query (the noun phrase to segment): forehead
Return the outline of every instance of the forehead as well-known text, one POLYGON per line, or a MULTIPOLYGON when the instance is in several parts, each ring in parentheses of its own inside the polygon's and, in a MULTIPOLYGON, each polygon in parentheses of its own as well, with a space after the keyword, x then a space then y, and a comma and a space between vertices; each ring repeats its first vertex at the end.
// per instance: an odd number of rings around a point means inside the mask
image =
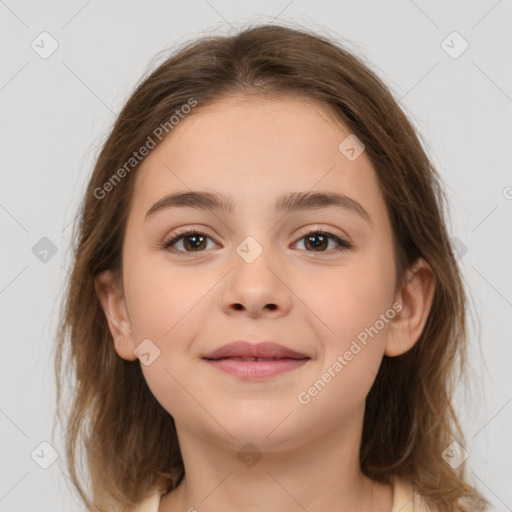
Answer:
POLYGON ((235 210, 245 205, 257 209, 273 207, 275 197, 290 191, 335 191, 352 196, 378 216, 385 207, 378 185, 373 167, 364 152, 354 160, 350 160, 340 148, 351 132, 326 106, 314 101, 290 97, 279 99, 257 99, 237 98, 219 101, 204 107, 199 105, 175 126, 158 147, 147 156, 138 169, 135 184, 133 208, 138 216, 144 215, 153 203, 165 195, 176 190, 216 190, 233 198, 235 210))

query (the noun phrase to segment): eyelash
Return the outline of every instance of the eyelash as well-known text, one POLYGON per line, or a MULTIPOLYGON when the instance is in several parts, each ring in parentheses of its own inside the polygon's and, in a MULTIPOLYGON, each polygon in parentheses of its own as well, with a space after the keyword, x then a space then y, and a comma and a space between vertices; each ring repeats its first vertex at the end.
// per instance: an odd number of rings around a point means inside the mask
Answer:
MULTIPOLYGON (((197 235, 205 236, 207 238, 211 238, 203 233, 194 229, 177 232, 172 238, 163 242, 161 247, 180 256, 194 257, 195 251, 184 251, 173 249, 171 249, 171 246, 180 240, 188 236, 197 235)), ((332 233, 313 228, 304 233, 298 240, 314 235, 322 235, 335 241, 339 246, 328 251, 319 251, 320 254, 324 253, 325 254, 331 252, 342 252, 353 247, 348 241, 332 233)), ((197 251, 197 253, 205 252, 205 250, 197 251)), ((305 251, 314 253, 317 251, 305 251)))

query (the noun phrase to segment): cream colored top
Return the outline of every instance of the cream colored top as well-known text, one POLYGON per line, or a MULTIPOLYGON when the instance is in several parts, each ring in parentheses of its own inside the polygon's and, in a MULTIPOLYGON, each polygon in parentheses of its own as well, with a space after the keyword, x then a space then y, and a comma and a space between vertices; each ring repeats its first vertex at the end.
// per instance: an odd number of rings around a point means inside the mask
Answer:
MULTIPOLYGON (((419 495, 414 493, 414 488, 410 482, 404 479, 398 478, 394 478, 393 485, 393 500, 391 512, 432 512, 429 508, 428 509, 419 495)), ((155 491, 146 498, 146 499, 136 510, 136 512, 158 512, 161 495, 159 491, 155 491)))

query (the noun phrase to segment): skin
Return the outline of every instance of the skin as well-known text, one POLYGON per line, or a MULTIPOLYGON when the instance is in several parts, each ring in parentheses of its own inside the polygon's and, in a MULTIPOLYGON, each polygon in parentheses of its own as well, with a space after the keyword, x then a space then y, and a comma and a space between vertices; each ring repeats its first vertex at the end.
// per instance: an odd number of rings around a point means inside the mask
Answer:
POLYGON ((148 337, 161 353, 150 365, 140 365, 153 395, 175 420, 186 473, 177 490, 162 497, 159 512, 198 510, 202 512, 232 510, 265 511, 320 511, 333 509, 351 511, 391 511, 392 487, 375 483, 362 474, 358 460, 366 398, 384 355, 393 357, 408 351, 417 341, 427 320, 436 282, 430 266, 421 259, 408 271, 406 284, 396 291, 391 225, 373 166, 364 152, 351 162, 337 148, 350 132, 322 106, 296 98, 251 100, 233 97, 194 111, 177 125, 161 145, 152 151, 139 168, 124 240, 122 282, 108 271, 97 277, 96 289, 109 323, 118 355, 127 360, 135 361, 134 348, 148 337), (204 354, 233 340, 274 341, 311 356, 307 364, 294 371, 258 381, 247 381, 221 372, 201 359, 204 354), (371 225, 352 211, 332 207, 281 214, 272 209, 276 196, 289 191, 337 191, 357 200, 371 216, 371 225), (233 197, 234 213, 227 214, 186 207, 164 210, 145 222, 145 214, 154 203, 172 191, 215 190, 233 197), (374 324, 396 301, 403 307, 308 404, 298 403, 298 393, 309 389, 365 329, 374 324), (188 239, 176 242, 174 249, 190 252, 182 256, 161 247, 179 228, 194 228, 209 237, 195 250, 188 239), (307 243, 306 228, 318 228, 349 240, 354 247, 336 252, 334 239, 316 249, 307 243), (235 250, 247 236, 252 236, 264 250, 254 262, 248 264, 235 250), (236 454, 249 441, 263 457, 248 468, 236 454))

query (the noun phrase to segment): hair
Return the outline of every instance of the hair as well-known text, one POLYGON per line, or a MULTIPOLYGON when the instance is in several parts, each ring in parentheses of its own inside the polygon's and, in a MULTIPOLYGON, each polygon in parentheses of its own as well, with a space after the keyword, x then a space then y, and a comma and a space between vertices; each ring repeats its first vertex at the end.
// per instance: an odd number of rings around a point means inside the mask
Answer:
POLYGON ((365 144, 365 153, 374 167, 392 225, 397 286, 404 284, 405 273, 421 257, 432 267, 436 282, 432 305, 422 335, 411 349, 397 357, 384 356, 374 383, 367 396, 359 458, 362 472, 376 482, 389 483, 394 475, 408 478, 431 507, 441 511, 481 511, 489 503, 467 480, 465 462, 455 470, 441 458, 442 453, 454 440, 464 447, 464 436, 452 404, 455 383, 467 373, 466 293, 444 220, 446 201, 439 176, 422 147, 417 133, 387 87, 361 59, 332 38, 301 29, 272 24, 247 27, 232 35, 205 36, 182 45, 156 69, 141 79, 122 109, 101 148, 74 224, 72 239, 73 263, 62 302, 55 351, 55 370, 57 378, 57 417, 61 422, 64 415, 66 459, 72 482, 89 511, 131 510, 155 487, 168 491, 176 488, 185 473, 173 417, 156 401, 145 380, 138 361, 126 361, 117 354, 93 281, 105 269, 121 275, 123 237, 139 163, 110 189, 108 198, 98 200, 98 193, 113 176, 113 170, 122 168, 155 130, 192 99, 198 102, 192 116, 203 106, 232 98, 284 98, 292 96, 321 104, 365 144), (80 484, 81 458, 84 453, 91 491, 80 484), (63 384, 70 386, 70 404, 65 403, 63 384))

